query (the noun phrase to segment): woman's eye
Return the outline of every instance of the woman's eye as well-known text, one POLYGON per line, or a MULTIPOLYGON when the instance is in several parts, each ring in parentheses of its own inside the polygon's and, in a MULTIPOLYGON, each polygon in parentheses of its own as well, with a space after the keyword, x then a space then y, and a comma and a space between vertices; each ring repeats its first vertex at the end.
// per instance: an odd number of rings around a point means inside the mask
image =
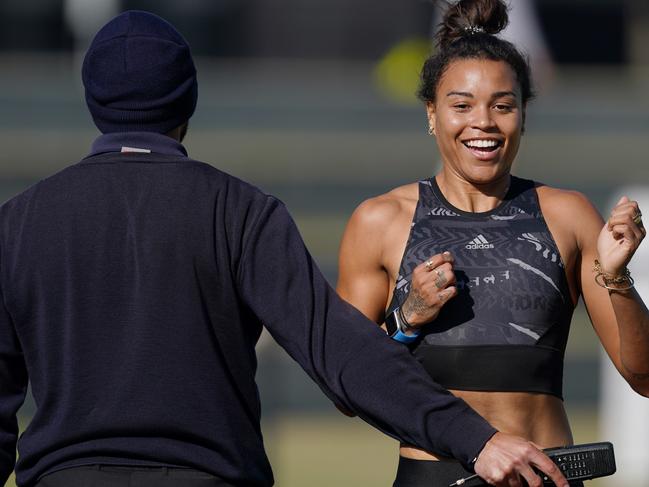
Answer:
POLYGON ((503 104, 497 104, 496 106, 495 104, 495 109, 502 112, 509 112, 513 110, 513 108, 511 105, 503 104))
POLYGON ((457 109, 460 110, 467 110, 470 108, 469 104, 463 103, 459 103, 453 106, 457 109))

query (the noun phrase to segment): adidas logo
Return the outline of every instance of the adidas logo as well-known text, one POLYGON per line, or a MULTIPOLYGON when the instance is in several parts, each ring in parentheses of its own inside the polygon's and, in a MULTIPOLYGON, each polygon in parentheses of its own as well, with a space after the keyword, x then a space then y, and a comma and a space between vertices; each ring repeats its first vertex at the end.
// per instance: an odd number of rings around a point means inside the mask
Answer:
POLYGON ((466 245, 465 248, 470 250, 483 249, 493 249, 494 245, 489 243, 483 235, 479 234, 478 236, 474 238, 471 242, 466 245))

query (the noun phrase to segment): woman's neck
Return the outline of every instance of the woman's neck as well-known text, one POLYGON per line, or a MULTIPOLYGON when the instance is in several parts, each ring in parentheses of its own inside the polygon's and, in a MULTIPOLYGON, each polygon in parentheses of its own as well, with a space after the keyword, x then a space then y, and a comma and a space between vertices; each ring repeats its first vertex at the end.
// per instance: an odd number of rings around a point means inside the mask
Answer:
POLYGON ((450 174, 442 170, 436 177, 436 181, 442 193, 448 202, 455 207, 463 211, 477 213, 481 213, 490 211, 497 207, 504 199, 508 191, 510 183, 510 175, 507 174, 497 180, 484 184, 474 184, 462 179, 454 174, 450 174))

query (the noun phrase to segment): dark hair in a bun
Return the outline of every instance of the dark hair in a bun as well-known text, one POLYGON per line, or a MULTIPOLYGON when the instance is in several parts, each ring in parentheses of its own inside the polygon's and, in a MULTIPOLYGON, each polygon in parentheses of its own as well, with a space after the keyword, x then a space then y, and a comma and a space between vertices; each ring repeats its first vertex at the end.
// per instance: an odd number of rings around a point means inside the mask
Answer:
POLYGON ((418 94, 423 101, 434 102, 437 87, 444 72, 453 61, 464 59, 484 59, 506 62, 513 70, 521 87, 522 100, 525 104, 534 96, 533 92, 530 67, 527 60, 512 43, 495 36, 508 25, 507 5, 501 0, 461 0, 448 6, 436 39, 438 48, 437 52, 425 61, 421 76, 421 84, 418 94))
POLYGON ((440 49, 446 49, 453 42, 472 33, 472 29, 477 29, 488 34, 494 35, 502 31, 508 24, 507 6, 501 0, 464 0, 448 7, 445 14, 439 31, 436 36, 437 44, 440 49))

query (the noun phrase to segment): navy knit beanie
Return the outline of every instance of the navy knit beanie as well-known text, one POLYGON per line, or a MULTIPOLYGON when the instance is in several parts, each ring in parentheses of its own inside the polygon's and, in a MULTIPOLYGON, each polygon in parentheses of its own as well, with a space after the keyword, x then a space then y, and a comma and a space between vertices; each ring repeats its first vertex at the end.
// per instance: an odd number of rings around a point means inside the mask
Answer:
POLYGON ((166 133, 186 122, 194 112, 197 99, 197 87, 196 72, 188 44, 172 25, 154 14, 141 11, 127 11, 110 20, 95 36, 85 56, 82 73, 86 101, 94 122, 102 133, 142 131, 166 133))

